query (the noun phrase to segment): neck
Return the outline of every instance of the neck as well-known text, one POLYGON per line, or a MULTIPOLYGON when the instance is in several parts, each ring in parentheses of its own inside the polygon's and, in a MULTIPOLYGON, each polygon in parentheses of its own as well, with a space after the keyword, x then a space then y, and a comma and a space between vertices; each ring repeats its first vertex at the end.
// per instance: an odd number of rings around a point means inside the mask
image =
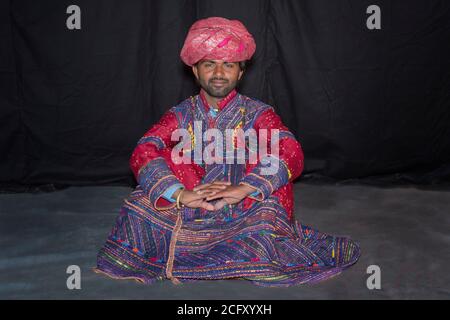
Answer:
POLYGON ((204 96, 206 99, 208 103, 208 105, 213 107, 217 109, 218 107, 218 103, 222 98, 218 98, 210 96, 205 90, 204 92, 204 96))
POLYGON ((201 96, 205 105, 206 102, 207 106, 207 108, 211 106, 212 107, 220 110, 226 105, 235 97, 237 93, 236 89, 233 89, 226 97, 220 98, 213 97, 211 96, 202 88, 200 92, 200 96, 201 96))

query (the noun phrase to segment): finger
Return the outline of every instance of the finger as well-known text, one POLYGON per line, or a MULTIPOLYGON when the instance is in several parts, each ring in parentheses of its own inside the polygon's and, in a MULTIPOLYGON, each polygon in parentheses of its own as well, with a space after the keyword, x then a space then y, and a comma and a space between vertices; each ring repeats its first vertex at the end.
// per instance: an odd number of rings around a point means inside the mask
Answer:
POLYGON ((215 194, 211 195, 210 194, 207 198, 206 196, 206 201, 208 201, 224 197, 225 196, 229 193, 225 191, 221 192, 219 192, 215 194))
POLYGON ((202 202, 201 205, 201 207, 205 209, 210 211, 214 211, 215 210, 215 206, 207 202, 202 202))
POLYGON ((218 185, 214 186, 212 185, 205 189, 197 191, 197 192, 202 193, 210 191, 217 191, 215 192, 221 191, 227 189, 227 186, 222 185, 218 185))
POLYGON ((216 185, 231 185, 231 182, 229 181, 222 181, 216 180, 218 181, 214 181, 213 184, 216 185))
POLYGON ((196 191, 200 190, 213 186, 226 186, 231 185, 231 182, 227 181, 215 181, 212 183, 207 183, 194 187, 192 191, 196 191))
POLYGON ((206 183, 206 184, 199 185, 195 187, 194 187, 192 191, 196 191, 201 190, 205 188, 206 188, 211 185, 210 183, 206 183))
POLYGON ((209 201, 219 198, 221 198, 226 199, 235 203, 240 201, 243 199, 241 198, 231 194, 230 196, 228 193, 224 193, 221 195, 217 194, 210 197, 208 197, 204 200, 209 201))
MULTIPOLYGON (((210 205, 212 204, 201 199, 190 199, 190 200, 183 203, 186 206, 193 208, 202 208, 206 205, 204 204, 210 205)), ((210 209, 212 208, 211 206, 210 209)))
POLYGON ((203 199, 209 196, 215 195, 217 191, 196 191, 198 192, 194 193, 194 199, 198 200, 199 199, 203 199))
POLYGON ((223 208, 227 203, 225 200, 221 200, 217 202, 214 206, 214 210, 219 210, 223 208))

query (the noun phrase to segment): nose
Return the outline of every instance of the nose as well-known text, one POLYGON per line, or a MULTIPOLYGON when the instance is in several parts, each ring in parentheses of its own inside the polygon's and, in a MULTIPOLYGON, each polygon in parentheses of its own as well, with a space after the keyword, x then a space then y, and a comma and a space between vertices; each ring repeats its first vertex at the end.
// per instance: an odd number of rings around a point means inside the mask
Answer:
POLYGON ((222 65, 217 64, 214 69, 214 76, 219 77, 223 76, 225 73, 224 74, 224 69, 222 65))

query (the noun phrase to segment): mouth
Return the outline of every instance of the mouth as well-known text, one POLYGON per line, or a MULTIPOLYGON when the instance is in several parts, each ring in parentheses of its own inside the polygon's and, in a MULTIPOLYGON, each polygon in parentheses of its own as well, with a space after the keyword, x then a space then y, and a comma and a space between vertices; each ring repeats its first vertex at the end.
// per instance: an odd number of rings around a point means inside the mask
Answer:
POLYGON ((213 80, 215 81, 211 81, 211 84, 216 87, 221 87, 227 84, 227 81, 221 81, 213 80))

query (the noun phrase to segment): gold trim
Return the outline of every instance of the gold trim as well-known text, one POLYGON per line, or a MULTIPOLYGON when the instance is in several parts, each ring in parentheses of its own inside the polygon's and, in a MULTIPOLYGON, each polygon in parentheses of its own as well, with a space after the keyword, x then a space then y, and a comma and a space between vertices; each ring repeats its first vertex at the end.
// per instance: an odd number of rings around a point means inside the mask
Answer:
POLYGON ((131 277, 120 277, 114 276, 104 271, 100 270, 97 268, 93 267, 92 270, 94 273, 101 274, 105 275, 113 279, 120 280, 134 280, 141 283, 146 283, 141 278, 135 277, 129 276, 131 277))
POLYGON ((182 204, 180 205, 181 194, 183 193, 185 189, 183 187, 182 189, 177 196, 176 201, 176 206, 179 211, 182 208, 180 207, 184 207, 184 204, 182 204))
POLYGON ((178 214, 177 220, 174 229, 173 228, 171 240, 169 248, 169 254, 166 269, 167 278, 171 280, 175 285, 181 284, 181 283, 177 278, 173 277, 172 273, 174 258, 175 251, 175 247, 177 240, 178 235, 180 231, 182 223, 182 215, 178 214))
POLYGON ((172 203, 166 207, 157 206, 158 201, 162 198, 163 198, 162 195, 158 197, 155 201, 153 205, 153 206, 156 210, 161 211, 169 210, 175 208, 176 204, 174 203, 172 203))

